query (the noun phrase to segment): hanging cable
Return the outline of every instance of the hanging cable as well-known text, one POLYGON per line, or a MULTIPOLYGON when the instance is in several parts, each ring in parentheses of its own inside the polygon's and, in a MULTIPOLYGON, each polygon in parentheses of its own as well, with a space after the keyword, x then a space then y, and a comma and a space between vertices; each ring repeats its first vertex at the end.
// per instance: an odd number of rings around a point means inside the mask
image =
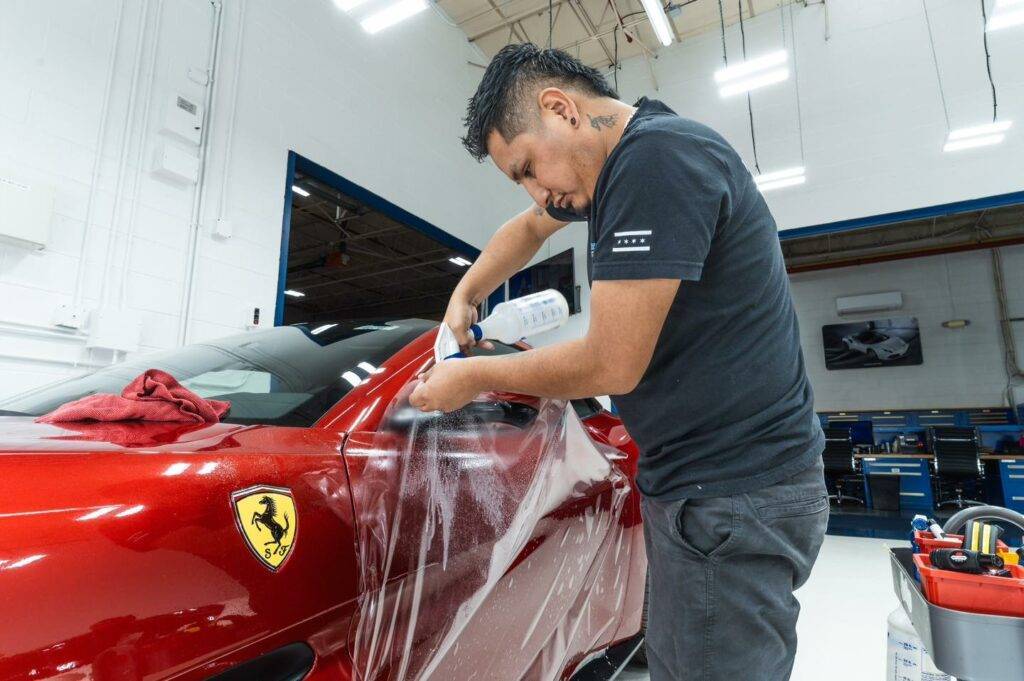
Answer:
POLYGON ((723 60, 726 66, 728 62, 726 43, 724 11, 722 0, 718 0, 718 2, 720 17, 721 37, 723 54, 723 60))
POLYGON ((987 32, 986 27, 988 22, 985 4, 985 0, 980 0, 981 9, 983 21, 982 27, 983 43, 986 61, 986 68, 992 94, 993 116, 993 122, 997 121, 997 96, 991 69, 991 56, 989 50, 987 38, 987 32))
POLYGON ((948 108, 937 58, 928 9, 926 0, 922 0, 922 2, 933 60, 939 91, 946 123, 947 135, 951 128, 948 108))
POLYGON ((619 90, 618 81, 619 59, 618 37, 617 36, 620 26, 616 25, 613 31, 614 55, 614 62, 613 66, 614 72, 613 79, 614 77, 614 88, 617 93, 619 90))
POLYGON ((552 49, 553 33, 553 0, 549 0, 549 27, 548 46, 547 44, 548 49, 552 49))
POLYGON ((801 164, 803 165, 805 160, 804 153, 804 140, 802 124, 802 113, 799 88, 798 59, 797 56, 797 39, 794 20, 793 19, 792 8, 794 3, 789 3, 789 9, 790 31, 792 42, 794 81, 798 120, 798 135, 799 139, 801 164))
MULTIPOLYGON (((748 90, 747 95, 748 113, 755 169, 759 175, 761 172, 759 165, 753 116, 751 95, 748 90)), ((747 56, 745 38, 745 30, 744 26, 742 0, 737 0, 738 4, 742 51, 743 60, 746 61, 747 56)))
POLYGON ((786 43, 785 15, 783 9, 783 5, 782 0, 780 0, 779 4, 780 20, 782 44, 785 49, 786 43))

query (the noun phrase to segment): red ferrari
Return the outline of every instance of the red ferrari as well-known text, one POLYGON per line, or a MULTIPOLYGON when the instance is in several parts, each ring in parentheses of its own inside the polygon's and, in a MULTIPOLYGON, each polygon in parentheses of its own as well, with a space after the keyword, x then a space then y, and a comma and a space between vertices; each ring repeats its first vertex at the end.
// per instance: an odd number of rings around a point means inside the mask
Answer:
MULTIPOLYGON (((422 414, 406 401, 417 374, 432 363, 433 321, 401 320, 278 327, 146 356, 0 401, 0 605, 6 616, 0 627, 0 679, 396 679, 568 679, 610 664, 607 651, 635 650, 641 639, 646 565, 637 494, 632 489, 638 451, 618 421, 594 400, 565 402, 504 394, 485 395, 453 415, 422 414), (140 422, 40 424, 33 419, 63 404, 94 393, 115 393, 148 368, 162 368, 199 396, 231 401, 230 411, 218 425, 140 422)), ((498 345, 496 354, 522 350, 498 345)))

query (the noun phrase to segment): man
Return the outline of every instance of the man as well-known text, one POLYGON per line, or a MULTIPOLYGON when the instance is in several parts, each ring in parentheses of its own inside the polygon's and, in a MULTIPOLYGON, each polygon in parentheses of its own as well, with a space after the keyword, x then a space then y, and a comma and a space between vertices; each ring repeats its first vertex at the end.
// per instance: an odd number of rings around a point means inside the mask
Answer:
POLYGON ((493 59, 467 109, 465 147, 480 161, 484 156, 529 193, 536 205, 502 225, 455 289, 444 320, 468 347, 477 303, 528 262, 548 237, 572 219, 589 220, 590 327, 584 337, 522 353, 443 362, 424 375, 410 401, 423 410, 456 410, 487 389, 566 399, 610 393, 641 452, 639 476, 649 567, 648 657, 652 679, 778 681, 790 675, 796 647, 795 623, 800 609, 792 591, 806 581, 823 539, 829 509, 820 458, 824 438, 815 416, 775 222, 739 156, 720 135, 700 124, 679 117, 660 102, 641 98, 634 108, 624 103, 597 72, 562 52, 525 44, 507 46, 493 59))

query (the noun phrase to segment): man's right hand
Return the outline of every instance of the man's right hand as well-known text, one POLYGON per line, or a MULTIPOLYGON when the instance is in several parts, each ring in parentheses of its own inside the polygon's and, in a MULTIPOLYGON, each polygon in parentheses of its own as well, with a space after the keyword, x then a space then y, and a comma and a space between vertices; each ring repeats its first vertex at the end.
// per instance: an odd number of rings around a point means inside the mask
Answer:
POLYGON ((443 321, 455 335, 462 351, 468 354, 469 349, 476 345, 484 349, 492 349, 493 345, 487 341, 476 343, 470 330, 470 326, 478 321, 477 308, 457 293, 455 293, 450 300, 443 321))
POLYGON ((451 297, 443 320, 454 333, 464 353, 477 344, 483 349, 493 349, 493 344, 486 341, 475 343, 469 327, 478 321, 477 308, 472 302, 501 286, 503 282, 527 264, 550 235, 567 224, 551 217, 544 209, 535 206, 525 210, 507 222, 496 232, 480 255, 465 274, 451 297))

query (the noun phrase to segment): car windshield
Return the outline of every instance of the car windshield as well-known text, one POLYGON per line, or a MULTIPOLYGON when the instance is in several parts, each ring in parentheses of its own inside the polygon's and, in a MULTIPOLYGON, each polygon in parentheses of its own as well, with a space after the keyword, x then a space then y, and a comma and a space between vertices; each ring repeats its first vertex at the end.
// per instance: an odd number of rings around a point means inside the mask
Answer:
POLYGON ((887 336, 871 331, 867 331, 860 334, 858 338, 861 342, 868 343, 879 343, 887 340, 887 336))
POLYGON ((136 377, 151 367, 166 371, 199 396, 231 401, 231 409, 222 421, 243 424, 266 424, 309 427, 322 417, 337 401, 376 370, 377 366, 420 335, 435 326, 436 322, 415 319, 398 321, 348 322, 291 325, 243 334, 149 354, 87 374, 55 383, 0 401, 0 414, 43 415, 66 403, 96 393, 119 393, 136 377))

